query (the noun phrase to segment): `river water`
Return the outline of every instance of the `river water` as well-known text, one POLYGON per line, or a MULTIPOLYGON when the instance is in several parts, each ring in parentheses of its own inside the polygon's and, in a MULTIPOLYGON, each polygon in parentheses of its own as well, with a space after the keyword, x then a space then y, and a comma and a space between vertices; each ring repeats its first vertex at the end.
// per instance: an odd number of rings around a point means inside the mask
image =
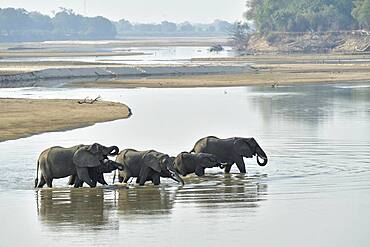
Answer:
MULTIPOLYGON (((27 138, 0 143, 0 211, 2 222, 0 229, 1 246, 23 246, 31 244, 41 246, 113 246, 226 246, 369 246, 370 209, 370 84, 341 84, 280 86, 276 88, 261 86, 226 88, 150 89, 90 89, 42 88, 0 89, 0 97, 53 98, 83 98, 101 95, 103 99, 127 103, 133 111, 132 117, 65 132, 46 133, 27 138), (33 186, 37 157, 42 150, 53 145, 69 146, 97 142, 106 145, 117 145, 121 148, 153 149, 175 155, 182 151, 190 150, 198 139, 208 135, 227 137, 236 136, 255 137, 270 158, 267 167, 258 167, 255 160, 246 159, 248 175, 239 175, 235 166, 230 175, 226 175, 218 168, 207 170, 205 177, 187 176, 183 188, 171 180, 162 179, 161 186, 148 185, 141 187, 135 185, 74 189, 67 188, 64 178, 54 182, 56 188, 34 191, 33 186)), ((111 181, 111 174, 105 180, 111 181)))

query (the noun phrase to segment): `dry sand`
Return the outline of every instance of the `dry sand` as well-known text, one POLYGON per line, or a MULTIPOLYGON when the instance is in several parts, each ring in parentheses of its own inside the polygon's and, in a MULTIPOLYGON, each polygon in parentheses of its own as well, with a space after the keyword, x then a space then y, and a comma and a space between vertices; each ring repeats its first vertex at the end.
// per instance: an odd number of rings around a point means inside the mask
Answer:
POLYGON ((109 102, 99 101, 92 104, 80 104, 75 100, 49 100, 27 99, 0 99, 0 142, 8 140, 16 139, 46 132, 59 131, 93 125, 94 123, 110 121, 129 117, 131 113, 130 109, 124 104, 109 102))
POLYGON ((248 56, 233 58, 196 59, 209 62, 230 62, 235 64, 248 62, 252 64, 248 73, 217 74, 209 75, 189 75, 158 77, 132 78, 111 80, 87 81, 74 84, 71 86, 78 87, 105 87, 109 88, 152 87, 203 87, 226 86, 235 86, 256 85, 254 84, 264 85, 298 83, 327 83, 359 81, 370 82, 370 54, 349 55, 337 54, 332 55, 324 54, 318 55, 274 55, 248 56))

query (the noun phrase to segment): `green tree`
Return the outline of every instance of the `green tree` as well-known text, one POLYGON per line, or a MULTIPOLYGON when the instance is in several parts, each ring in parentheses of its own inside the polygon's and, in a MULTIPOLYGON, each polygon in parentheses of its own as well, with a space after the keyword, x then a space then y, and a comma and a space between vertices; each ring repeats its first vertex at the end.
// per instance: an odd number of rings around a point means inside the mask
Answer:
POLYGON ((361 28, 365 29, 370 30, 370 0, 359 0, 355 1, 355 7, 352 12, 353 17, 357 20, 361 28))
POLYGON ((14 32, 27 30, 30 26, 32 22, 32 21, 27 12, 23 9, 6 8, 4 9, 0 9, 0 30, 8 35, 14 32))
POLYGON ((370 0, 357 0, 356 9, 352 11, 354 7, 354 0, 267 0, 251 0, 247 2, 247 11, 245 14, 246 20, 253 20, 258 31, 264 33, 275 31, 294 31, 298 32, 309 31, 325 31, 348 30, 356 28, 357 22, 354 17, 365 27, 369 16, 369 9, 365 6, 365 2, 369 2, 370 0))
POLYGON ((235 22, 232 29, 230 30, 231 40, 232 38, 232 43, 235 49, 239 51, 245 50, 245 48, 248 42, 249 38, 248 31, 250 30, 249 25, 245 22, 235 22))

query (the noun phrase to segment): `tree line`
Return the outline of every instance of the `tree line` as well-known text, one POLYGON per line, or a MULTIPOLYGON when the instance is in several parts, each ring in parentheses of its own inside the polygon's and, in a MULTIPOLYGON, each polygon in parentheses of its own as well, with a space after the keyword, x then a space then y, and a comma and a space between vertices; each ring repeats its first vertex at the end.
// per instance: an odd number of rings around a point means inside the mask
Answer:
POLYGON ((256 30, 262 33, 275 32, 273 31, 281 32, 334 31, 338 31, 360 29, 370 30, 370 0, 248 0, 246 5, 248 10, 245 14, 246 19, 255 22, 256 30))
POLYGON ((132 23, 127 20, 123 19, 115 23, 118 35, 121 37, 128 36, 140 36, 144 35, 151 36, 178 36, 182 35, 187 36, 223 35, 227 35, 233 27, 233 24, 223 20, 216 20, 212 23, 208 24, 197 23, 199 24, 192 24, 188 22, 179 23, 175 23, 167 21, 164 21, 158 24, 154 23, 145 24, 141 23, 132 23))
POLYGON ((113 22, 106 18, 100 16, 94 17, 86 17, 75 13, 71 10, 62 8, 52 17, 36 12, 28 12, 24 9, 6 8, 0 9, 0 41, 32 41, 55 40, 96 40, 120 38, 130 36, 176 36, 185 35, 183 36, 227 35, 233 24, 222 20, 217 20, 210 24, 193 24, 186 22, 178 24, 168 21, 164 21, 158 24, 152 24, 132 23, 123 19, 117 22, 113 22))
POLYGON ((62 9, 52 18, 46 15, 43 15, 37 12, 28 12, 23 9, 5 8, 0 10, 0 41, 28 41, 51 40, 85 39, 110 39, 115 38, 116 34, 115 26, 107 19, 101 16, 95 17, 86 17, 76 14, 72 10, 62 9))

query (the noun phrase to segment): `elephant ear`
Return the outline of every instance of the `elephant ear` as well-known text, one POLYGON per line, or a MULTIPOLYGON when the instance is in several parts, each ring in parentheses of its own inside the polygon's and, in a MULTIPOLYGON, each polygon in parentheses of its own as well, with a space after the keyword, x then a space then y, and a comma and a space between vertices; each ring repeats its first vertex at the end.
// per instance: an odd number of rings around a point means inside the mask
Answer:
POLYGON ((247 157, 251 157, 253 155, 253 151, 252 151, 248 142, 240 138, 236 138, 234 141, 234 148, 237 154, 247 157))
POLYGON ((97 143, 93 143, 95 144, 90 145, 87 147, 87 151, 88 151, 93 154, 98 154, 96 153, 100 152, 100 147, 98 146, 101 146, 97 143))
POLYGON ((98 159, 89 151, 88 152, 88 148, 84 147, 79 149, 74 153, 73 159, 73 163, 78 167, 83 168, 87 168, 96 167, 100 165, 100 163, 98 159))
POLYGON ((144 155, 143 159, 145 166, 146 166, 152 169, 157 172, 161 172, 161 171, 160 163, 157 157, 151 153, 148 153, 144 155))
POLYGON ((181 153, 175 158, 174 165, 174 166, 177 172, 184 176, 188 175, 187 174, 187 172, 185 168, 184 159, 185 158, 184 155, 186 153, 181 153))

